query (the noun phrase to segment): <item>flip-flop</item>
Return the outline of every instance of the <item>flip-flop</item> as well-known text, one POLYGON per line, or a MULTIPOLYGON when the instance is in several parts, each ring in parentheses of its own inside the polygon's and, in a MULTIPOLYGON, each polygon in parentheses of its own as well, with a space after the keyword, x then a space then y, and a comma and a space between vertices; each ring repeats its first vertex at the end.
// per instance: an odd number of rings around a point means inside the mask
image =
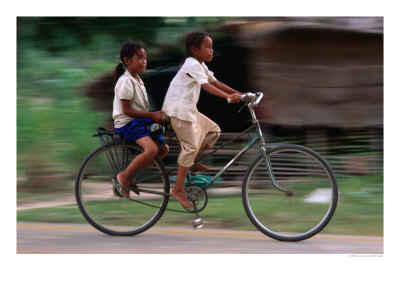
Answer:
POLYGON ((112 178, 112 181, 117 192, 123 197, 129 199, 129 197, 122 193, 120 189, 122 188, 125 192, 130 193, 130 190, 121 185, 116 178, 112 178))
POLYGON ((113 192, 114 196, 122 198, 122 196, 120 192, 119 192, 117 187, 115 187, 117 186, 113 184, 113 192))
POLYGON ((140 192, 138 186, 137 187, 136 183, 132 182, 130 182, 130 188, 135 194, 140 195, 140 192))
POLYGON ((130 182, 130 190, 120 184, 116 178, 113 178, 114 188, 114 195, 117 191, 120 196, 121 194, 119 187, 120 188, 122 187, 125 191, 129 193, 131 189, 135 194, 140 195, 140 192, 138 187, 134 182, 130 182))

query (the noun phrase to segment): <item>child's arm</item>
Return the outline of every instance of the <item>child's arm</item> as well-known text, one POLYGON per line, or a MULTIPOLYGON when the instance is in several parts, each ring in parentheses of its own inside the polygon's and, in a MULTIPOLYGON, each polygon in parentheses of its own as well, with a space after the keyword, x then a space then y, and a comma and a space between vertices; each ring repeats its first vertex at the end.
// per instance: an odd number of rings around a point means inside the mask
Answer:
MULTIPOLYGON (((240 99, 240 93, 232 89, 228 90, 227 88, 226 91, 225 91, 216 87, 212 84, 208 83, 205 83, 201 85, 203 89, 207 92, 211 94, 225 99, 230 99, 234 101, 232 102, 238 102, 240 99), (232 91, 232 93, 228 94, 228 93, 232 91)), ((228 88, 230 87, 224 86, 228 88)))
POLYGON ((211 83, 213 86, 229 94, 237 93, 242 94, 239 91, 235 90, 232 88, 221 82, 217 80, 211 83))
POLYGON ((130 107, 130 100, 127 100, 121 99, 122 105, 123 114, 136 118, 149 118, 155 122, 157 123, 161 123, 163 122, 163 118, 162 114, 165 112, 161 111, 151 112, 141 111, 137 110, 130 107))

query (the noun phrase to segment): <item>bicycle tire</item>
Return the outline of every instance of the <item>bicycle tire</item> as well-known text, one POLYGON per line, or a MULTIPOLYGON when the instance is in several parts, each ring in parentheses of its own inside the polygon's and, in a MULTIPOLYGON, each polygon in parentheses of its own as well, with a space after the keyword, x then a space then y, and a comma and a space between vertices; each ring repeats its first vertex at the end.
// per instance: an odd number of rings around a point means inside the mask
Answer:
MULTIPOLYGON (((129 236, 138 234, 150 228, 161 218, 168 204, 169 197, 165 195, 156 195, 141 193, 139 197, 131 190, 130 195, 134 201, 121 197, 117 191, 113 191, 114 187, 112 183, 112 178, 116 178, 116 174, 127 166, 134 156, 144 151, 140 146, 135 143, 131 143, 125 144, 121 141, 114 141, 99 147, 89 154, 82 164, 77 174, 75 185, 75 194, 77 203, 80 211, 89 224, 104 233, 115 236, 129 236), (113 171, 108 158, 110 151, 114 153, 117 169, 113 171)), ((139 189, 147 184, 165 193, 169 193, 169 179, 165 172, 165 167, 158 157, 154 157, 152 166, 140 173, 143 178, 150 173, 149 182, 143 181, 137 184, 139 189), (153 172, 158 172, 158 176, 153 176, 153 172)))
POLYGON ((299 241, 307 239, 318 233, 329 223, 336 209, 338 198, 338 188, 336 178, 332 169, 324 158, 314 151, 306 147, 298 145, 279 145, 268 150, 266 154, 270 161, 275 179, 281 187, 290 191, 288 194, 276 188, 272 183, 270 174, 266 171, 267 167, 262 153, 250 164, 243 181, 242 188, 242 200, 245 211, 252 224, 265 235, 280 241, 299 241))

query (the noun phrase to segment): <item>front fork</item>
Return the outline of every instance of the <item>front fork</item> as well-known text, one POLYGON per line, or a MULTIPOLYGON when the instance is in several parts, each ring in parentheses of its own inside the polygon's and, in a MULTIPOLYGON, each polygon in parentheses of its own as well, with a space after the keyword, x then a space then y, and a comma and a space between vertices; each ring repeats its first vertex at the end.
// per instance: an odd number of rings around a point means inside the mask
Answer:
POLYGON ((293 194, 292 191, 286 189, 280 185, 277 181, 275 177, 269 157, 267 154, 267 148, 262 132, 260 125, 257 119, 253 118, 253 122, 256 124, 256 128, 260 146, 260 149, 264 159, 265 165, 266 163, 267 171, 268 175, 274 187, 283 192, 288 196, 290 196, 293 194))

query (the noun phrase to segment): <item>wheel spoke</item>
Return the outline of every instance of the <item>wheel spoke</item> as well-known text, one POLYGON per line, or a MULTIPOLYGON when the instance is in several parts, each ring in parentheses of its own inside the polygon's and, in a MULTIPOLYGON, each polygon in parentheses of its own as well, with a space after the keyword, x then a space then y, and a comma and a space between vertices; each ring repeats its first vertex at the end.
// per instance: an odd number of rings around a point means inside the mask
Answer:
POLYGON ((337 199, 337 189, 336 180, 330 167, 320 156, 311 150, 297 145, 290 146, 279 146, 269 151, 268 155, 276 182, 287 192, 279 191, 273 184, 262 155, 252 164, 245 178, 243 186, 243 203, 247 214, 254 225, 261 231, 271 237, 281 240, 295 241, 308 238, 317 233, 326 225, 335 210, 337 199))
POLYGON ((136 201, 131 201, 120 196, 115 189, 111 179, 115 176, 115 169, 119 172, 129 164, 137 153, 142 150, 138 146, 134 145, 127 146, 120 143, 116 144, 111 143, 94 151, 86 160, 78 173, 76 185, 76 196, 79 208, 88 222, 101 231, 113 235, 131 235, 139 233, 151 227, 160 218, 164 211, 168 201, 169 184, 167 176, 165 176, 164 167, 158 159, 154 160, 152 165, 148 168, 135 175, 135 179, 141 183, 137 185, 139 189, 155 191, 155 193, 141 193, 137 195, 132 191, 130 191, 130 197, 136 201), (109 153, 113 153, 111 161, 109 153))

